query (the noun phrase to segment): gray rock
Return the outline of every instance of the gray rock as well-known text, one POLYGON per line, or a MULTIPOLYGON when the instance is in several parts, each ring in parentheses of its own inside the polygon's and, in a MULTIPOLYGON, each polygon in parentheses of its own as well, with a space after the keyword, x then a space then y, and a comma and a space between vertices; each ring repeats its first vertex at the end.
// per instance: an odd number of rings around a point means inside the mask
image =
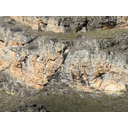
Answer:
POLYGON ((19 20, 19 17, 12 17, 10 18, 14 19, 19 22, 25 24, 23 25, 29 26, 37 30, 53 31, 58 33, 58 31, 61 32, 73 32, 84 31, 82 32, 91 31, 97 29, 110 29, 118 27, 122 27, 126 26, 127 19, 128 17, 126 16, 46 16, 37 16, 39 17, 31 16, 27 17, 21 16, 22 20, 19 20))
MULTIPOLYGON (((34 85, 43 87, 50 83, 54 79, 55 85, 56 83, 63 84, 61 83, 69 84, 70 87, 85 86, 91 86, 91 83, 95 82, 96 84, 98 78, 102 84, 107 78, 116 82, 119 84, 117 77, 119 76, 123 86, 128 84, 127 80, 128 68, 127 64, 128 62, 128 52, 127 54, 128 46, 128 34, 127 32, 120 35, 120 33, 116 35, 111 38, 96 38, 88 37, 85 35, 77 35, 72 41, 69 39, 63 39, 46 35, 48 36, 43 35, 43 32, 41 33, 23 25, 15 21, 8 17, 0 17, 0 40, 6 44, 1 50, 0 60, 10 62, 11 66, 8 66, 4 69, 6 74, 2 77, 3 71, 1 70, 0 78, 1 82, 7 83, 7 87, 1 84, 1 91, 4 86, 5 91, 12 93, 19 94, 23 96, 35 96, 37 92, 31 91, 33 90, 27 86, 29 86, 28 81, 29 77, 33 72, 29 69, 38 69, 37 75, 36 72, 34 77, 30 80, 36 79, 34 85), (27 82, 25 83, 19 78, 19 79, 11 75, 10 71, 15 67, 19 72, 18 77, 23 77, 23 76, 27 77, 27 82), (11 57, 12 52, 16 54, 16 58, 14 57, 11 61, 11 57), (111 65, 115 65, 116 69, 111 69, 111 65), (17 66, 12 62, 17 62, 17 66), (32 65, 37 65, 39 66, 32 67, 32 65), (121 73, 117 70, 119 69, 122 71, 121 73), (39 71, 41 76, 38 76, 39 71), (112 77, 116 75, 115 79, 112 77), (29 63, 32 59, 30 66, 29 63), (16 89, 12 87, 16 87, 16 89), (69 50, 69 52, 66 51, 69 50)), ((24 25, 29 26, 29 18, 33 21, 31 25, 38 25, 34 22, 37 20, 41 20, 39 26, 36 26, 38 31, 40 29, 46 31, 50 29, 50 25, 60 26, 64 28, 64 32, 74 32, 76 28, 74 27, 80 27, 77 29, 81 30, 87 26, 88 31, 90 31, 99 28, 111 27, 115 27, 119 22, 119 17, 113 17, 107 17, 23 17, 24 20, 28 22, 24 25), (88 23, 84 22, 88 19, 88 23), (43 27, 40 25, 43 24, 43 27)), ((50 91, 53 93, 58 91, 50 91)), ((55 31, 58 31, 55 27, 55 31)), ((103 88, 106 88, 105 84, 103 88)))

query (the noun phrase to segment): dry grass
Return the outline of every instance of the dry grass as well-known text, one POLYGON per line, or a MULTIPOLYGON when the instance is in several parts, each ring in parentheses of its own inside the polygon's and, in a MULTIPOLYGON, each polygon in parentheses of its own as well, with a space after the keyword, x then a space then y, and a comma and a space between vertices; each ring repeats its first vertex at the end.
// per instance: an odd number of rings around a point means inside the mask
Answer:
POLYGON ((40 30, 39 35, 44 36, 48 36, 52 38, 57 38, 69 40, 74 40, 76 36, 81 35, 83 35, 87 37, 94 38, 106 38, 104 39, 109 38, 113 38, 114 35, 118 34, 122 34, 126 32, 128 32, 128 28, 123 28, 121 29, 117 29, 103 30, 105 31, 101 30, 98 30, 85 32, 71 33, 61 33, 49 32, 45 32, 41 31, 40 30))

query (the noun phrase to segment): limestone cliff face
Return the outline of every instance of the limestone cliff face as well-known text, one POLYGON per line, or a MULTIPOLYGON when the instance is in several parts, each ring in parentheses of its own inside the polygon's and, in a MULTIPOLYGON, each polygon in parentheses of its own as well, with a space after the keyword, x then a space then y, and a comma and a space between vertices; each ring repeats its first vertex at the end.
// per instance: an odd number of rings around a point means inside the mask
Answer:
MULTIPOLYGON (((79 46, 81 47, 73 47, 69 53, 65 61, 65 62, 60 70, 60 77, 61 81, 70 83, 70 86, 74 86, 78 89, 84 89, 89 91, 93 91, 89 88, 92 87, 104 91, 107 93, 123 91, 127 91, 128 78, 127 74, 128 72, 127 67, 128 69, 127 62, 128 56, 127 50, 123 52, 123 49, 119 48, 113 46, 113 49, 110 50, 109 47, 104 49, 99 44, 99 48, 98 46, 99 42, 102 42, 102 40, 98 40, 94 39, 90 40, 84 38, 86 37, 82 37, 81 42, 79 38, 78 40, 74 42, 74 45, 79 46)), ((105 46, 108 43, 106 39, 106 41, 103 45, 105 46)), ((109 42, 111 47, 111 42, 109 42)))
MULTIPOLYGON (((38 30, 38 23, 36 24, 40 17, 6 17, 1 17, 0 20, 0 67, 1 75, 4 73, 8 74, 9 76, 8 82, 12 83, 11 87, 18 82, 23 86, 29 88, 41 89, 48 84, 49 81, 56 80, 56 82, 64 83, 68 84, 72 87, 83 90, 88 91, 98 90, 105 91, 106 93, 110 92, 114 93, 122 91, 124 92, 127 91, 128 81, 128 65, 127 67, 128 59, 128 54, 127 50, 128 46, 128 39, 127 32, 122 35, 115 35, 112 39, 108 39, 88 38, 84 35, 78 36, 73 40, 64 40, 60 38, 55 38, 48 36, 44 36, 40 34, 36 31, 23 25, 30 26, 33 28, 38 30), (17 19, 15 21, 10 18, 17 19), (32 18, 37 19, 35 20, 31 20, 32 18), (26 18, 26 21, 22 20, 26 18), (31 24, 28 23, 31 22, 31 24)), ((12 92, 12 88, 7 90, 4 88, 7 92, 12 92)), ((52 17, 41 17, 44 19, 49 19, 52 17)), ((48 25, 47 20, 42 22, 48 25)), ((117 21, 118 18, 119 17, 114 17, 117 21)), ((120 21, 121 23, 121 18, 125 18, 121 16, 120 21)), ((51 18, 56 18, 55 16, 51 18)))
POLYGON ((83 31, 81 32, 91 31, 96 29, 99 30, 103 30, 117 28, 127 27, 128 25, 128 17, 126 16, 91 16, 10 16, 11 18, 16 20, 17 22, 21 23, 26 26, 30 26, 33 29, 45 31, 53 31, 57 33, 63 32, 61 33, 70 32, 76 32, 83 31))

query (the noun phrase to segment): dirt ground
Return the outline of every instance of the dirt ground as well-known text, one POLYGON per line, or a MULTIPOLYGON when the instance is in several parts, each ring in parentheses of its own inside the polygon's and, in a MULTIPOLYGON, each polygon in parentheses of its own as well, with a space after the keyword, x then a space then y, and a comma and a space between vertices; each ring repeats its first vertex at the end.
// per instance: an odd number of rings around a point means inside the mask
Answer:
POLYGON ((14 110, 14 107, 16 110, 20 106, 34 104, 38 105, 39 104, 43 105, 45 108, 51 112, 127 112, 128 110, 128 93, 123 94, 119 96, 108 95, 99 93, 81 92, 76 91, 72 89, 66 90, 68 91, 63 91, 63 93, 60 93, 59 89, 57 94, 54 90, 50 91, 47 89, 46 89, 44 90, 36 95, 37 96, 29 96, 21 97, 20 95, 16 96, 9 94, 8 95, 5 91, 1 91, 0 94, 0 112, 9 112, 14 110))

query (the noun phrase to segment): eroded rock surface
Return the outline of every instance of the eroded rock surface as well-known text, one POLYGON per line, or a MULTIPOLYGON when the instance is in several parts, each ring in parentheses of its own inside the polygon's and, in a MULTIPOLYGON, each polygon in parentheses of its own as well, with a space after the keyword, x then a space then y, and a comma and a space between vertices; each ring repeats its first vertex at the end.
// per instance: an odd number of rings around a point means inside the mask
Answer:
POLYGON ((74 32, 83 31, 81 32, 91 31, 97 29, 103 30, 115 28, 126 27, 128 26, 128 17, 126 16, 11 16, 11 18, 16 20, 16 21, 21 23, 26 26, 30 26, 33 29, 47 31, 53 31, 57 33, 62 32, 62 33, 69 32, 74 32))
MULTIPOLYGON (((0 17, 0 69, 1 75, 6 74, 8 75, 7 84, 3 81, 3 85, 1 82, 1 90, 4 90, 8 93, 14 94, 14 95, 19 93, 19 91, 15 91, 21 89, 20 93, 24 94, 22 90, 41 89, 51 81, 62 83, 69 84, 70 87, 74 87, 80 90, 90 91, 97 90, 104 91, 107 93, 112 93, 123 92, 127 91, 128 81, 128 65, 127 67, 128 59, 128 54, 127 50, 128 46, 128 31, 121 35, 116 35, 110 39, 96 38, 92 38, 80 35, 73 40, 64 40, 60 38, 55 38, 48 36, 43 36, 37 31, 25 26, 24 25, 30 26, 32 25, 36 25, 36 21, 35 21, 28 25, 29 21, 30 23, 32 17, 0 17), (17 20, 23 24, 21 24, 11 19, 12 18, 17 20), (26 21, 22 22, 24 18, 26 18, 26 21)), ((120 17, 113 17, 115 21, 120 17)), ((35 27, 34 26, 31 28, 35 28, 38 30, 39 26, 35 27)), ((33 17, 35 18, 39 20, 39 17, 33 17)), ((41 17, 49 19, 50 17, 41 17)), ((52 17, 53 19, 57 17, 52 17)))

